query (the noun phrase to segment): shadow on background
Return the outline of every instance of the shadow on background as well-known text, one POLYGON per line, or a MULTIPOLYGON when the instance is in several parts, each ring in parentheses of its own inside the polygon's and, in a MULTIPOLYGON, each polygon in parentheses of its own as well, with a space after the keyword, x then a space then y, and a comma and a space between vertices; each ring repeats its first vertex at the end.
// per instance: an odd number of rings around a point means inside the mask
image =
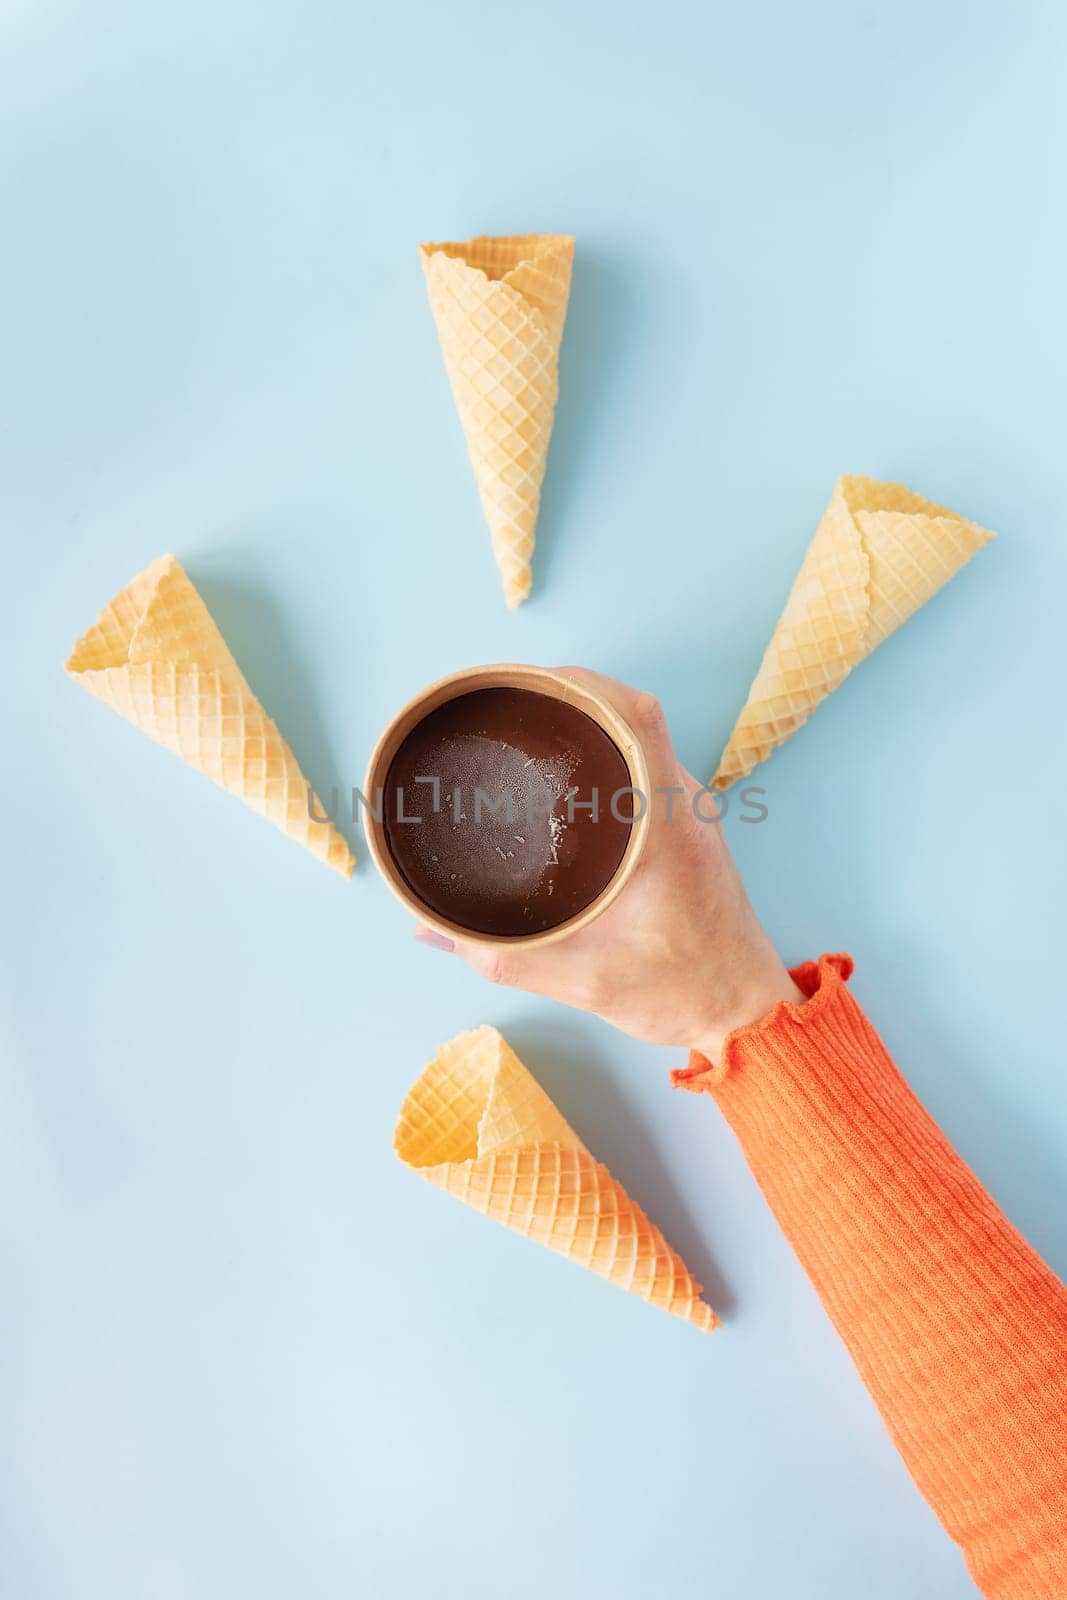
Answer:
MULTIPOLYGON (((288 624, 282 609, 268 587, 248 574, 255 560, 250 557, 239 579, 227 573, 206 572, 194 564, 188 573, 208 607, 240 669, 263 706, 290 745, 306 777, 329 808, 331 802, 330 790, 338 772, 336 756, 317 705, 315 687, 296 639, 296 630, 288 624)), ((352 821, 349 791, 341 786, 335 826, 356 854, 358 873, 364 865, 362 851, 352 821)))
POLYGON ((627 277, 614 262, 585 248, 579 240, 560 358, 560 391, 544 483, 537 530, 534 597, 551 583, 558 541, 567 529, 574 536, 573 504, 576 498, 575 487, 589 470, 593 439, 607 398, 622 384, 627 348, 633 344, 640 321, 642 303, 627 277))
POLYGON ((511 1025, 507 1030, 508 1041, 588 1147, 644 1210, 704 1287, 705 1296, 725 1322, 732 1314, 736 1300, 709 1248, 702 1231, 676 1187, 669 1163, 650 1142, 648 1124, 633 1110, 602 1055, 590 1049, 587 1039, 577 1040, 565 1021, 550 1018, 536 1023, 511 1025))

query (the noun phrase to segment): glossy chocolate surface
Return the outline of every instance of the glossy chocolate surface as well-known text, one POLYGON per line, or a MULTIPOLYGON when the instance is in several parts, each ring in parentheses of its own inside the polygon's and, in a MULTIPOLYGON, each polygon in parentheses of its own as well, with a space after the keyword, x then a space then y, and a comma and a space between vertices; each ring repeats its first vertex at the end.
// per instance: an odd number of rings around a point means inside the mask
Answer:
POLYGON ((491 687, 461 695, 430 712, 405 738, 391 762, 384 787, 384 829, 390 854, 413 893, 441 917, 473 932, 516 937, 541 932, 563 923, 588 906, 611 881, 624 855, 632 826, 633 804, 626 761, 612 740, 585 712, 553 697, 523 689, 491 687), (589 809, 596 793, 597 813, 589 809))

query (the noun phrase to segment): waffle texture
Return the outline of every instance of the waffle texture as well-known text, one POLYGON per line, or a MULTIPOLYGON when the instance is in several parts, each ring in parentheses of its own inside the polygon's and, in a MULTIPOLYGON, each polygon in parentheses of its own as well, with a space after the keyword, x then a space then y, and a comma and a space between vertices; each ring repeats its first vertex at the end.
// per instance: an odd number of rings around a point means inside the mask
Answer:
POLYGON ((839 479, 828 507, 813 538, 712 782, 721 790, 743 777, 782 744, 865 657, 938 591, 994 536, 990 532, 897 484, 849 476, 839 479))
POLYGON ((202 599, 174 556, 168 554, 158 559, 108 604, 97 621, 75 645, 65 669, 70 676, 157 742, 178 755, 345 876, 351 876, 355 860, 345 841, 329 822, 315 822, 309 815, 309 787, 291 750, 246 683, 202 599))
POLYGON ((420 256, 451 387, 461 419, 508 606, 514 608, 529 595, 540 496, 558 392, 558 357, 569 295, 575 240, 569 235, 526 235, 421 245, 420 256))
POLYGON ((401 1160, 431 1182, 499 1222, 561 1254, 658 1307, 710 1332, 719 1322, 712 1308, 700 1298, 701 1287, 655 1226, 602 1164, 596 1161, 496 1029, 486 1025, 461 1034, 442 1046, 415 1084, 402 1107, 394 1137, 394 1149, 401 1160))
POLYGON ((846 1345, 917 1485, 963 1553, 973 1577, 988 1600, 1063 1600, 1067 1593, 1067 1290, 1004 1216, 904 1082, 868 1019, 845 987, 853 965, 847 956, 826 956, 792 974, 808 1001, 803 1007, 782 1003, 761 1023, 729 1036, 717 1067, 697 1054, 673 1077, 677 1085, 712 1093, 734 1130, 757 1180, 846 1345))

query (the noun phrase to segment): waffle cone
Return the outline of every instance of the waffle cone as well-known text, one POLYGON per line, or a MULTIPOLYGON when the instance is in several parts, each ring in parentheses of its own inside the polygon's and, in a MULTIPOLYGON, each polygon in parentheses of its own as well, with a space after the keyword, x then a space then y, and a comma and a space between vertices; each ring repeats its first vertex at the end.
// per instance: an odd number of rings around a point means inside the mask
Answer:
POLYGON ((294 756, 247 684, 202 599, 175 557, 161 556, 114 599, 75 646, 65 668, 69 675, 151 737, 248 805, 332 867, 349 877, 355 864, 348 846, 329 822, 315 822, 309 815, 309 787, 294 756))
POLYGON ((558 391, 558 359, 570 286, 575 239, 559 235, 529 235, 420 245, 420 255, 446 367, 462 423, 508 606, 514 609, 530 592, 537 516, 558 391))
POLYGON ((655 1226, 602 1164, 596 1161, 496 1029, 486 1025, 457 1036, 442 1047, 415 1084, 402 1108, 394 1137, 394 1149, 401 1160, 431 1182, 499 1222, 561 1254, 658 1307, 711 1332, 719 1323, 714 1311, 700 1297, 701 1287, 655 1226))
POLYGON ((828 507, 813 538, 712 782, 721 790, 747 774, 785 741, 864 658, 937 592, 994 536, 990 532, 897 484, 850 476, 839 479, 828 507))

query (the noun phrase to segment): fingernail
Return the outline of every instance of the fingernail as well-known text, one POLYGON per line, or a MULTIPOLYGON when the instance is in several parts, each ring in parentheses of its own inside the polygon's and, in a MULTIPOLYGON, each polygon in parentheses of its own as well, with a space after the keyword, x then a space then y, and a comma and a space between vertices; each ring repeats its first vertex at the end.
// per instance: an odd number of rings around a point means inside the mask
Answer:
POLYGON ((420 927, 415 930, 414 936, 417 941, 430 948, 450 952, 455 948, 453 940, 430 929, 420 927))

